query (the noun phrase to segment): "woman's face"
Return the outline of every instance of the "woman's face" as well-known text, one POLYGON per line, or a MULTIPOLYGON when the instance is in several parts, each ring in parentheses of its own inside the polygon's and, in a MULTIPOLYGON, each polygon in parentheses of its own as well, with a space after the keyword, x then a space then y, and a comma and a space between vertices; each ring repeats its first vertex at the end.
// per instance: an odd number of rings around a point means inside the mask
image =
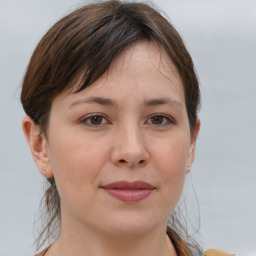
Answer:
POLYGON ((44 145, 46 160, 46 170, 54 175, 61 200, 62 221, 66 227, 78 228, 82 226, 97 232, 116 234, 138 234, 159 228, 166 228, 167 219, 179 199, 183 187, 185 175, 193 159, 195 139, 191 138, 185 103, 183 86, 175 67, 165 52, 152 43, 143 41, 136 44, 122 53, 111 66, 110 70, 101 77, 89 87, 78 93, 62 93, 54 99, 50 114, 47 140, 44 145))

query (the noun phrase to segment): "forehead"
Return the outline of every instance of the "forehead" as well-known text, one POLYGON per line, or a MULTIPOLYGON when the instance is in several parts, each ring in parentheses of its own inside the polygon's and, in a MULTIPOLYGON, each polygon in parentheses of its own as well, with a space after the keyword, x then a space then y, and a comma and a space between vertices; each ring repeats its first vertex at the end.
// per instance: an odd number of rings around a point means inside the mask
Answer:
MULTIPOLYGON (((139 96, 151 97, 163 97, 166 92, 173 92, 183 99, 183 86, 177 70, 171 59, 165 51, 154 43, 149 41, 140 41, 126 49, 114 60, 107 72, 106 72, 92 84, 88 87, 79 92, 75 92, 80 86, 83 81, 80 78, 80 82, 76 83, 71 93, 69 93, 69 99, 75 99, 80 97, 80 95, 92 96, 95 94, 102 96, 113 96, 130 95, 136 91, 139 96), (115 94, 117 90, 119 94, 115 94)), ((138 98, 137 95, 133 95, 134 100, 138 98)))
MULTIPOLYGON (((155 71, 173 82, 174 77, 177 83, 182 83, 179 73, 176 67, 171 59, 164 49, 160 46, 153 42, 148 40, 140 40, 124 49, 112 62, 107 69, 107 71, 100 76, 106 77, 110 74, 126 71, 128 74, 128 69, 129 65, 133 65, 136 71, 142 71, 142 68, 149 67, 149 66, 154 67, 155 71)), ((88 68, 86 64, 83 69, 79 72, 67 88, 70 93, 75 93, 80 90, 83 84, 86 77, 84 77, 85 71, 88 68)), ((95 82, 94 80, 93 84, 94 86, 95 82)), ((90 87, 91 85, 87 86, 90 87)), ((146 71, 146 69, 143 70, 146 71)))
POLYGON ((171 73, 171 76, 175 75, 179 78, 178 72, 174 64, 166 52, 162 47, 155 44, 154 42, 143 40, 144 41, 139 41, 129 47, 119 54, 110 67, 110 71, 112 69, 119 70, 119 71, 124 69, 132 63, 132 65, 137 64, 140 68, 150 66, 154 66, 156 70, 167 76, 171 73))

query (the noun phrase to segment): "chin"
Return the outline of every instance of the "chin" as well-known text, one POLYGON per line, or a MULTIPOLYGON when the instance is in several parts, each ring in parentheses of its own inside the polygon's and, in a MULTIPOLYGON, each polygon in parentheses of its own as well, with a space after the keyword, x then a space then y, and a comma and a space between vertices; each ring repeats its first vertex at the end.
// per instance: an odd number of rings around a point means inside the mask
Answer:
POLYGON ((113 236, 122 237, 127 237, 125 238, 144 235, 153 231, 160 228, 166 228, 168 216, 161 219, 160 220, 159 216, 153 215, 149 216, 141 215, 137 213, 132 214, 131 212, 127 215, 120 216, 120 215, 114 217, 114 219, 112 220, 107 221, 108 224, 105 228, 109 234, 109 235, 113 236))

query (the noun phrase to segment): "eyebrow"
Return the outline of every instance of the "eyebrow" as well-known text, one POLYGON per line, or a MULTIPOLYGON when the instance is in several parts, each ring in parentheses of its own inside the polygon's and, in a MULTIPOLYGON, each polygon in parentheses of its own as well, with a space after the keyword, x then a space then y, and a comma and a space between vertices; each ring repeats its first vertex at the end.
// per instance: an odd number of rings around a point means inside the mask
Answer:
MULTIPOLYGON (((89 98, 78 100, 72 103, 70 106, 71 107, 82 104, 87 103, 96 103, 105 106, 109 106, 118 107, 118 103, 111 99, 102 97, 91 97, 89 98)), ((143 103, 144 106, 149 107, 154 106, 167 104, 169 103, 177 105, 181 110, 183 110, 183 106, 180 102, 175 99, 167 97, 165 98, 154 98, 146 100, 143 103)))
POLYGON ((175 104, 180 108, 181 108, 182 111, 183 109, 183 105, 177 100, 173 98, 165 97, 167 98, 154 98, 144 101, 143 105, 151 107, 149 106, 153 106, 160 105, 171 103, 171 104, 175 104))
POLYGON ((106 106, 112 106, 116 107, 119 105, 116 102, 111 99, 102 97, 89 97, 91 98, 82 99, 74 102, 69 106, 72 107, 76 105, 87 103, 95 103, 106 106))

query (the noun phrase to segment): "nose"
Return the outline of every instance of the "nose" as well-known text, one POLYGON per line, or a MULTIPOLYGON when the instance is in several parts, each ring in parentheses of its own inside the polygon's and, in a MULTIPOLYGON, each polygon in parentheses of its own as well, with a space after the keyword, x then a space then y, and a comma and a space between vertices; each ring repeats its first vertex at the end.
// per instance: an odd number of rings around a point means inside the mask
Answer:
POLYGON ((147 149, 143 134, 139 130, 138 128, 134 127, 127 127, 123 130, 120 129, 118 133, 115 137, 114 147, 111 153, 111 159, 112 163, 118 166, 125 166, 131 168, 137 168, 145 166, 149 160, 149 153, 147 149))

